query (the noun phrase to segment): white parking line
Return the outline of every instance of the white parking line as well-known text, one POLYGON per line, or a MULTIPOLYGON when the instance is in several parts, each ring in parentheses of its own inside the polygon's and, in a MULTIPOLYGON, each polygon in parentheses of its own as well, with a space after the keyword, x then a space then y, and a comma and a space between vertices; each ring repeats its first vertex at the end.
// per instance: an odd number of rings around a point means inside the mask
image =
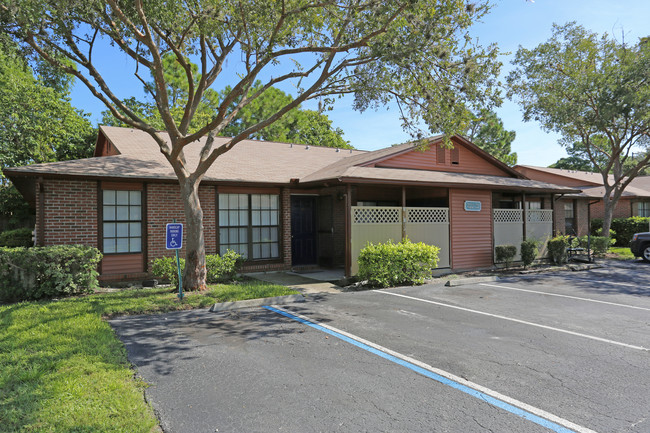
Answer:
POLYGON ((405 295, 381 290, 373 290, 373 292, 382 294, 395 296, 445 307, 464 311, 482 315, 501 319, 536 327, 550 330, 581 337, 614 345, 642 351, 650 351, 650 349, 642 346, 638 346, 599 337, 558 328, 531 322, 496 314, 489 313, 453 305, 405 295))
POLYGON ((479 285, 484 286, 503 289, 546 295, 566 298, 585 301, 604 304, 641 310, 650 311, 650 308, 647 308, 605 301, 596 300, 588 298, 579 297, 552 293, 512 287, 483 283, 479 283, 479 285))
POLYGON ((329 334, 390 361, 472 396, 558 433, 596 433, 595 431, 505 395, 420 361, 327 324, 318 322, 306 316, 285 309, 277 306, 263 306, 267 309, 329 334))
MULTIPOLYGON (((628 283, 615 282, 607 281, 595 281, 605 284, 615 285, 631 287, 639 287, 639 285, 638 284, 628 283)), ((584 281, 594 282, 594 280, 586 278, 575 277, 571 277, 571 279, 574 279, 584 281)))

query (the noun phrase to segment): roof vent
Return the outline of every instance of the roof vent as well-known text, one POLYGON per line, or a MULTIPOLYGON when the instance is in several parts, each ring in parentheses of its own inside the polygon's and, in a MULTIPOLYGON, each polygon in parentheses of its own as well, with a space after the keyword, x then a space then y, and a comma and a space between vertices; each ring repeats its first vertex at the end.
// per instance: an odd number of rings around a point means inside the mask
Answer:
POLYGON ((308 144, 305 148, 305 150, 309 150, 310 148, 310 147, 308 144))
POLYGON ((336 153, 339 153, 340 152, 340 148, 336 148, 336 153))

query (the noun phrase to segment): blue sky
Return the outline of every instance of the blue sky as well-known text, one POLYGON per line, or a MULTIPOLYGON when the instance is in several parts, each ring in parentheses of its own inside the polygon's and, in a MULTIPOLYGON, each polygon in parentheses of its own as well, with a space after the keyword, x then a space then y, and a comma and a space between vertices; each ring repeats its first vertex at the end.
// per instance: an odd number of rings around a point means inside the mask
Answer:
MULTIPOLYGON (((630 43, 636 43, 639 37, 650 35, 650 0, 537 0, 533 2, 522 0, 493 0, 494 7, 490 14, 473 28, 472 33, 484 45, 496 42, 502 51, 511 53, 501 58, 504 64, 502 77, 510 70, 510 60, 520 45, 530 49, 550 38, 553 23, 563 24, 573 20, 590 30, 601 34, 605 32, 619 39, 623 38, 630 43)), ((344 98, 336 103, 334 110, 327 113, 334 125, 343 129, 345 139, 358 149, 373 150, 409 140, 409 135, 402 131, 397 111, 392 107, 376 111, 356 112, 351 108, 351 98, 344 98)), ((566 155, 563 149, 557 142, 559 138, 554 134, 544 133, 536 122, 523 123, 519 106, 507 100, 496 111, 507 129, 516 131, 517 137, 513 144, 513 151, 518 153, 520 164, 545 166, 566 155)), ((116 57, 106 58, 105 64, 111 71, 108 81, 120 84, 118 91, 120 97, 136 96, 141 97, 142 87, 137 81, 120 81, 124 74, 133 75, 126 57, 116 57)), ((77 107, 91 113, 94 122, 99 121, 101 112, 105 109, 81 84, 77 84, 72 91, 72 103, 77 107)), ((303 108, 316 108, 308 104, 304 104, 303 108)))

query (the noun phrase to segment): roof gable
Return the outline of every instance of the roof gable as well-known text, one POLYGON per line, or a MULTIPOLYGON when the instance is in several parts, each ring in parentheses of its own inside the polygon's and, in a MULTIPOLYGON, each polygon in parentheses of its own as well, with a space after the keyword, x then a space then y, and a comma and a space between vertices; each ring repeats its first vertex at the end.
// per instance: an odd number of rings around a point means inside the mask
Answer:
POLYGON ((470 142, 458 136, 451 137, 453 148, 446 148, 441 139, 432 140, 427 149, 421 150, 413 147, 404 152, 392 155, 365 166, 438 171, 453 172, 475 174, 480 174, 522 178, 521 174, 517 173, 470 142))

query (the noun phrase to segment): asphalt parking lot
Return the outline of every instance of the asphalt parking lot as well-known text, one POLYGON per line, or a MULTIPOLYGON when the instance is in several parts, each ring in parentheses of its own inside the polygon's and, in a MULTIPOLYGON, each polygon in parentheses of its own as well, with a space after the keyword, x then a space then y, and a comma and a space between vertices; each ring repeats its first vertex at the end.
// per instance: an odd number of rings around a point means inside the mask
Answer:
POLYGON ((650 432, 650 266, 639 262, 609 265, 593 271, 513 277, 494 282, 445 287, 440 284, 312 297, 307 303, 213 314, 203 310, 154 316, 123 317, 111 320, 141 378, 150 384, 145 394, 158 414, 165 432, 328 432, 332 431, 489 432, 650 432))

